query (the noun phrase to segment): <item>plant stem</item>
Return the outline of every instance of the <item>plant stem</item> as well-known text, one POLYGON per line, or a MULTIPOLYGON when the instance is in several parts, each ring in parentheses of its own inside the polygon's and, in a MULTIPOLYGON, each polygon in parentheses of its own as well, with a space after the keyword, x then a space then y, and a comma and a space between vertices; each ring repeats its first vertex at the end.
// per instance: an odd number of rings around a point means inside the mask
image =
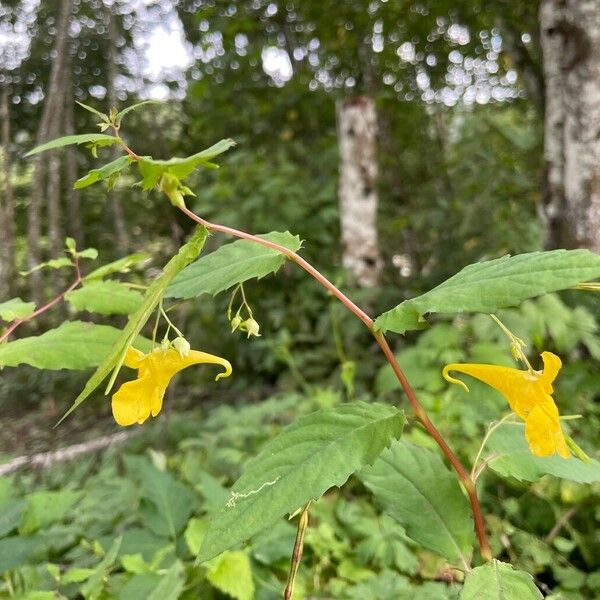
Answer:
POLYGON ((72 284, 65 290, 46 304, 41 307, 28 316, 21 319, 18 319, 12 322, 2 336, 0 336, 0 343, 4 342, 20 325, 35 318, 48 310, 60 302, 66 294, 76 288, 81 283, 82 279, 78 260, 76 257, 73 265, 76 271, 76 278, 72 284))
POLYGON ((299 255, 284 246, 230 227, 206 221, 185 207, 179 208, 192 220, 204 226, 210 231, 219 232, 250 241, 275 250, 283 254, 302 268, 334 296, 350 311, 365 324, 376 340, 401 385, 416 416, 426 430, 436 442, 456 472, 469 497, 482 557, 487 561, 492 560, 491 552, 487 538, 484 521, 475 486, 471 477, 429 418, 424 408, 418 400, 407 379, 399 365, 383 333, 375 329, 373 319, 352 301, 330 281, 314 267, 299 255))
POLYGON ((304 538, 306 530, 308 526, 309 519, 308 510, 310 505, 310 501, 302 510, 299 521, 292 555, 292 559, 287 584, 284 591, 283 600, 291 600, 294 588, 296 576, 299 568, 304 546, 304 538))

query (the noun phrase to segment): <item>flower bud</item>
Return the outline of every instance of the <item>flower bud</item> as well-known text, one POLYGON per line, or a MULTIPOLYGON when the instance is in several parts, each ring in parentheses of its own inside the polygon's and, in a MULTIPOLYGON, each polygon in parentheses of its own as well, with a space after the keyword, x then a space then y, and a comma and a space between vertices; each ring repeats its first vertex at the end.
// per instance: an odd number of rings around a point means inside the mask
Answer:
POLYGON ((191 347, 189 342, 183 337, 177 337, 172 343, 173 348, 177 351, 182 358, 188 357, 190 352, 191 347))
POLYGON ((241 324, 240 329, 248 333, 248 337, 253 336, 260 337, 259 330, 259 323, 252 318, 249 318, 241 324))
POLYGON ((242 318, 238 315, 237 315, 232 318, 230 322, 232 329, 232 333, 237 329, 239 328, 242 323, 242 318))

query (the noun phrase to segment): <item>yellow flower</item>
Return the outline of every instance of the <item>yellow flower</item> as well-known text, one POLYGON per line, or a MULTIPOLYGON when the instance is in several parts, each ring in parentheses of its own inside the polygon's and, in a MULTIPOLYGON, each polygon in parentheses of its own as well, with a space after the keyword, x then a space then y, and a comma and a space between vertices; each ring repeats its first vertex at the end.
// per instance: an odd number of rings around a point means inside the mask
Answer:
POLYGON ((556 377, 562 365, 560 358, 551 352, 543 352, 541 356, 544 364, 544 371, 538 372, 485 364, 449 364, 443 370, 443 376, 447 381, 461 385, 468 391, 467 386, 461 381, 450 376, 449 371, 457 371, 471 376, 495 388, 505 397, 511 408, 525 423, 525 435, 532 453, 538 456, 549 456, 557 453, 564 458, 569 458, 570 454, 561 428, 558 410, 551 395, 553 391, 552 383, 556 377))
POLYGON ((175 374, 191 365, 208 363, 222 365, 226 370, 216 376, 216 380, 230 375, 232 371, 231 364, 223 358, 199 351, 191 350, 186 356, 182 356, 177 350, 170 348, 166 350, 157 347, 147 355, 129 346, 124 362, 127 367, 138 369, 138 377, 133 381, 128 382, 122 385, 112 398, 112 410, 114 418, 119 425, 126 426, 144 422, 150 415, 155 416, 159 413, 162 407, 163 396, 170 381, 175 374))

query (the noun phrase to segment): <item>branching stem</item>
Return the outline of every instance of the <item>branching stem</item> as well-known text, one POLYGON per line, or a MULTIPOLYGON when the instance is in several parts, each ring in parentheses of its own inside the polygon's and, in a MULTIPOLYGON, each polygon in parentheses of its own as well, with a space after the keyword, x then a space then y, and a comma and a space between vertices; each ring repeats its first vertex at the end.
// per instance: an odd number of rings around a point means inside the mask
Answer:
POLYGON ((241 239, 245 239, 280 252, 303 269, 344 305, 351 312, 365 324, 376 340, 401 385, 416 416, 426 430, 436 442, 456 472, 469 497, 481 553, 484 560, 489 561, 492 557, 485 529, 483 516, 477 496, 475 485, 471 477, 429 418, 424 408, 418 400, 407 379, 399 365, 383 333, 375 329, 373 319, 359 307, 312 265, 299 255, 284 246, 231 227, 210 222, 200 217, 185 207, 179 208, 192 220, 205 227, 210 231, 223 233, 241 239))
POLYGON ((6 330, 0 337, 0 343, 6 341, 11 334, 22 324, 31 320, 42 314, 56 305, 63 299, 66 294, 76 288, 81 283, 82 279, 78 258, 75 256, 73 265, 76 272, 76 278, 69 287, 47 303, 26 317, 13 321, 6 330))

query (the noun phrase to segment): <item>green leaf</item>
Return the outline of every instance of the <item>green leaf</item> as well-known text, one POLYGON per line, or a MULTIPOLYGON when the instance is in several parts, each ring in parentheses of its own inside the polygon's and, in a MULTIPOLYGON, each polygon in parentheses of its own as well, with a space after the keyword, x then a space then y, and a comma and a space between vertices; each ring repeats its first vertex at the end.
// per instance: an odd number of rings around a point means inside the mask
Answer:
POLYGON ((25 156, 26 157, 34 155, 45 151, 70 145, 88 143, 104 146, 120 143, 121 139, 117 137, 100 133, 92 133, 88 134, 72 135, 58 138, 38 146, 29 151, 25 156))
POLYGON ((63 490, 59 491, 39 491, 31 493, 27 497, 27 506, 22 516, 22 520, 19 529, 20 533, 24 535, 28 535, 51 524, 62 520, 72 507, 81 497, 81 493, 63 490))
POLYGON ((160 581, 147 597, 148 600, 177 600, 180 596, 184 586, 185 580, 185 575, 183 566, 180 561, 175 561, 167 571, 161 577, 160 581))
POLYGON ((232 139, 223 139, 209 148, 188 157, 180 158, 174 158, 167 160, 156 160, 149 156, 140 157, 137 163, 142 179, 142 185, 143 189, 150 189, 156 185, 163 173, 168 172, 180 179, 184 179, 190 175, 197 167, 202 166, 209 168, 217 168, 219 166, 209 161, 217 156, 223 153, 236 144, 232 139))
POLYGON ((59 422, 63 420, 88 397, 96 389, 112 370, 113 371, 105 392, 107 394, 112 387, 124 358, 127 349, 137 337, 143 327, 160 301, 173 277, 198 256, 203 248, 208 231, 203 227, 198 227, 189 242, 180 248, 178 252, 166 265, 162 274, 150 285, 146 291, 142 305, 129 318, 127 324, 120 334, 103 360, 75 400, 72 405, 59 422))
POLYGON ((387 405, 357 402, 319 411, 304 417, 283 430, 281 434, 269 442, 255 458, 249 462, 242 477, 234 484, 229 500, 223 510, 212 518, 198 560, 205 561, 275 524, 282 515, 294 512, 311 500, 318 498, 331 487, 343 485, 350 475, 375 459, 393 438, 400 436, 405 420, 403 414, 395 408, 387 405))
POLYGON ((61 583, 64 585, 71 583, 80 583, 86 580, 95 573, 95 569, 89 568, 72 568, 67 571, 62 578, 61 583))
POLYGON ((76 101, 76 103, 86 110, 98 116, 103 120, 108 122, 109 120, 108 115, 105 114, 101 112, 90 106, 78 101, 76 101))
POLYGON ((100 267, 91 272, 84 277, 84 281, 88 281, 96 279, 101 279, 113 273, 128 273, 131 269, 131 267, 139 264, 149 259, 150 255, 143 253, 136 253, 124 257, 100 267))
POLYGON ((437 455, 422 447, 396 440, 377 460, 372 467, 367 467, 358 476, 371 491, 386 513, 400 523, 414 541, 452 561, 467 563, 472 551, 474 532, 468 500, 461 490, 455 475, 448 470, 437 455))
POLYGON ((0 505, 0 537, 2 537, 16 529, 21 521, 21 516, 26 506, 26 502, 23 500, 11 500, 13 501, 8 501, 0 505))
POLYGON ((200 548, 205 536, 207 528, 207 523, 204 521, 193 517, 188 523, 184 535, 185 540, 189 550, 195 557, 199 552, 200 548))
POLYGON ((169 536, 173 541, 184 528, 193 509, 194 497, 190 490, 166 472, 158 470, 147 460, 134 457, 126 457, 125 462, 129 472, 141 482, 144 501, 141 506, 140 511, 142 521, 146 528, 161 536, 169 536))
POLYGON ((66 257, 60 257, 62 258, 53 259, 39 264, 34 267, 28 271, 21 271, 19 275, 25 276, 42 269, 49 268, 54 269, 58 269, 69 266, 73 266, 73 263, 71 259, 66 257))
POLYGON ((491 564, 487 564, 476 568, 467 575, 464 585, 460 595, 460 600, 541 600, 543 596, 536 586, 531 575, 522 571, 515 571, 511 565, 494 559, 491 564))
POLYGON ((90 170, 86 175, 76 181, 73 186, 76 189, 82 189, 102 180, 106 180, 115 175, 131 164, 134 161, 128 156, 121 156, 116 159, 106 164, 99 168, 90 170))
POLYGON ((488 447, 494 457, 488 463, 489 467, 499 474, 506 477, 513 477, 522 481, 535 481, 547 474, 581 483, 587 483, 600 482, 600 462, 593 459, 585 462, 575 457, 564 459, 557 455, 549 457, 539 457, 532 454, 527 444, 524 434, 524 424, 508 424, 500 427, 493 432, 488 441, 488 447))
POLYGON ((115 120, 116 124, 119 126, 124 116, 126 116, 130 112, 136 110, 141 107, 145 105, 152 104, 163 104, 162 102, 155 100, 147 100, 129 106, 117 113, 115 120))
POLYGON ((28 559, 39 547, 44 545, 44 541, 37 536, 26 537, 14 536, 0 539, 0 574, 26 563, 28 559))
POLYGON ((22 319, 32 314, 35 310, 35 302, 25 302, 18 298, 13 298, 0 304, 0 318, 9 322, 18 319, 22 319))
POLYGON ((246 552, 239 551, 228 551, 223 553, 205 565, 207 569, 207 580, 216 588, 220 591, 237 600, 253 600, 254 596, 254 585, 251 568, 250 560, 246 552))
MULTIPOLYGON (((0 366, 16 367, 21 364, 27 364, 39 369, 46 369, 55 370, 64 369, 81 370, 96 366, 102 362, 122 333, 119 329, 113 327, 78 321, 62 323, 58 328, 50 330, 40 335, 23 338, 0 345, 0 366)), ((142 350, 148 350, 151 344, 149 340, 138 339, 135 346, 142 350)))
POLYGON ((375 328, 384 331, 393 331, 401 334, 408 330, 419 329, 426 325, 424 316, 429 313, 493 312, 498 309, 518 305, 525 299, 560 290, 600 277, 600 256, 587 250, 555 250, 546 252, 536 252, 506 257, 469 265, 452 277, 423 295, 405 301, 376 318, 375 328))
POLYGON ((66 301, 70 303, 75 310, 82 311, 84 310, 101 314, 129 314, 137 310, 143 300, 143 296, 139 291, 133 290, 125 284, 112 280, 94 281, 85 285, 78 289, 72 291, 65 295, 66 301))
MULTIPOLYGON (((247 240, 240 240, 227 244, 194 262, 180 273, 173 281, 167 290, 166 297, 183 298, 190 298, 199 296, 205 293, 215 295, 236 285, 254 278, 259 279, 278 270, 283 264, 286 258, 282 253, 247 240)), ((272 232, 259 237, 282 245, 295 252, 299 250, 302 242, 299 237, 293 235, 287 232, 272 232)))

